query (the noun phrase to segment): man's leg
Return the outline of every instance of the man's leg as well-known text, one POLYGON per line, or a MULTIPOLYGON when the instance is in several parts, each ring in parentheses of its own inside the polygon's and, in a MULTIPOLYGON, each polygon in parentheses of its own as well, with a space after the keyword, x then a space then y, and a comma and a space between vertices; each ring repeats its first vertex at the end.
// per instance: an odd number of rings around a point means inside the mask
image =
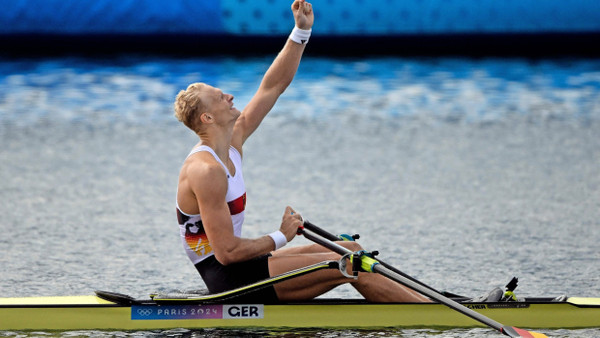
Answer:
MULTIPOLYGON (((359 273, 359 279, 351 279, 344 276, 337 270, 321 270, 283 282, 274 285, 275 289, 280 300, 287 301, 308 300, 316 297, 344 283, 349 283, 370 302, 429 302, 430 300, 414 291, 375 273, 359 273)), ((269 273, 273 276, 292 270, 321 262, 327 260, 338 260, 341 256, 319 245, 318 244, 277 250, 269 260, 269 273)), ((353 251, 358 251, 363 249, 355 242, 337 242, 353 251)))

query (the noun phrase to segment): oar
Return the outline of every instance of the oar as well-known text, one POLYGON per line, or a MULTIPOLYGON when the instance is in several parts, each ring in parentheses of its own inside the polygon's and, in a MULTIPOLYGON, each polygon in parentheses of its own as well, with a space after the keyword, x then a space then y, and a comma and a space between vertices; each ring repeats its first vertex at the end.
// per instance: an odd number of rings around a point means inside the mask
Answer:
MULTIPOLYGON (((470 317, 510 337, 527 337, 532 338, 547 337, 545 334, 539 333, 504 325, 456 302, 435 291, 397 273, 386 267, 375 259, 364 254, 359 257, 361 261, 361 268, 367 272, 376 272, 390 279, 406 286, 465 315, 470 317)), ((314 232, 304 227, 299 229, 298 233, 303 234, 306 238, 331 250, 343 256, 356 254, 354 252, 336 243, 322 237, 318 235, 314 232)))

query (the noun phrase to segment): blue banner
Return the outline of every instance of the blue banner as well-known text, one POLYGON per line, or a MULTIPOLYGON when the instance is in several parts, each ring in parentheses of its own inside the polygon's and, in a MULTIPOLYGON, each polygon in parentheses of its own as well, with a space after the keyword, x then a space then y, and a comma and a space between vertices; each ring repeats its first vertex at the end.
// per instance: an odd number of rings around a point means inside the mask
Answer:
MULTIPOLYGON (((0 15, 0 35, 23 34, 87 35, 92 34, 191 34, 214 35, 230 34, 239 35, 284 35, 290 33, 294 23, 290 7, 292 0, 265 1, 231 0, 171 0, 167 1, 141 0, 2 0, 0 15)), ((561 0, 451 0, 407 0, 397 1, 335 0, 321 1, 314 1, 316 19, 315 34, 365 36, 483 33, 579 33, 600 32, 600 0, 565 1, 561 0)))
POLYGON ((220 4, 220 0, 174 0, 166 1, 144 0, 96 0, 92 1, 78 0, 2 0, 2 9, 0 13, 0 34, 68 34, 72 35, 103 34, 149 34, 190 33, 214 34, 223 32, 220 4))

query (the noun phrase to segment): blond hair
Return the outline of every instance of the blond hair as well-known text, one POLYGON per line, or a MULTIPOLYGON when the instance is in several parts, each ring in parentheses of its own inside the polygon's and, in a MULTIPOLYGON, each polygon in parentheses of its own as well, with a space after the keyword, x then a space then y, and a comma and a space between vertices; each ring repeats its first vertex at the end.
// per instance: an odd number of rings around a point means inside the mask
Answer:
POLYGON ((174 104, 174 116, 187 127, 195 131, 197 127, 197 122, 199 115, 205 108, 204 104, 201 97, 201 89, 206 85, 202 83, 193 83, 188 86, 186 90, 181 90, 177 95, 174 104))

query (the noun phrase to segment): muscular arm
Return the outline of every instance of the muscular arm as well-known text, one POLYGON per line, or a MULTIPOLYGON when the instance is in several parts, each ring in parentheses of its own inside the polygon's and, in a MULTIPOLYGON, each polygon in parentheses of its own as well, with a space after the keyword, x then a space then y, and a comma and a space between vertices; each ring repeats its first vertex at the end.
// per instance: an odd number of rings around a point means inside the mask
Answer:
MULTIPOLYGON (((230 212, 226 202, 227 184, 226 174, 220 164, 206 161, 198 161, 189 167, 190 182, 193 182, 191 188, 197 199, 204 228, 216 258, 221 264, 226 265, 254 258, 275 250, 275 242, 267 235, 255 239, 239 238, 234 235, 230 212)), ((281 229, 289 241, 295 234, 295 230, 300 224, 297 218, 291 217, 289 210, 284 217, 281 229)))
MULTIPOLYGON (((247 139, 258 127, 264 118, 272 108, 279 97, 289 85, 293 79, 297 70, 306 45, 296 43, 288 39, 286 43, 265 74, 257 92, 242 112, 235 125, 233 134, 232 145, 241 152, 242 146, 247 139)), ((296 0, 292 5, 296 26, 302 29, 311 29, 314 19, 311 5, 303 0, 296 0)))

